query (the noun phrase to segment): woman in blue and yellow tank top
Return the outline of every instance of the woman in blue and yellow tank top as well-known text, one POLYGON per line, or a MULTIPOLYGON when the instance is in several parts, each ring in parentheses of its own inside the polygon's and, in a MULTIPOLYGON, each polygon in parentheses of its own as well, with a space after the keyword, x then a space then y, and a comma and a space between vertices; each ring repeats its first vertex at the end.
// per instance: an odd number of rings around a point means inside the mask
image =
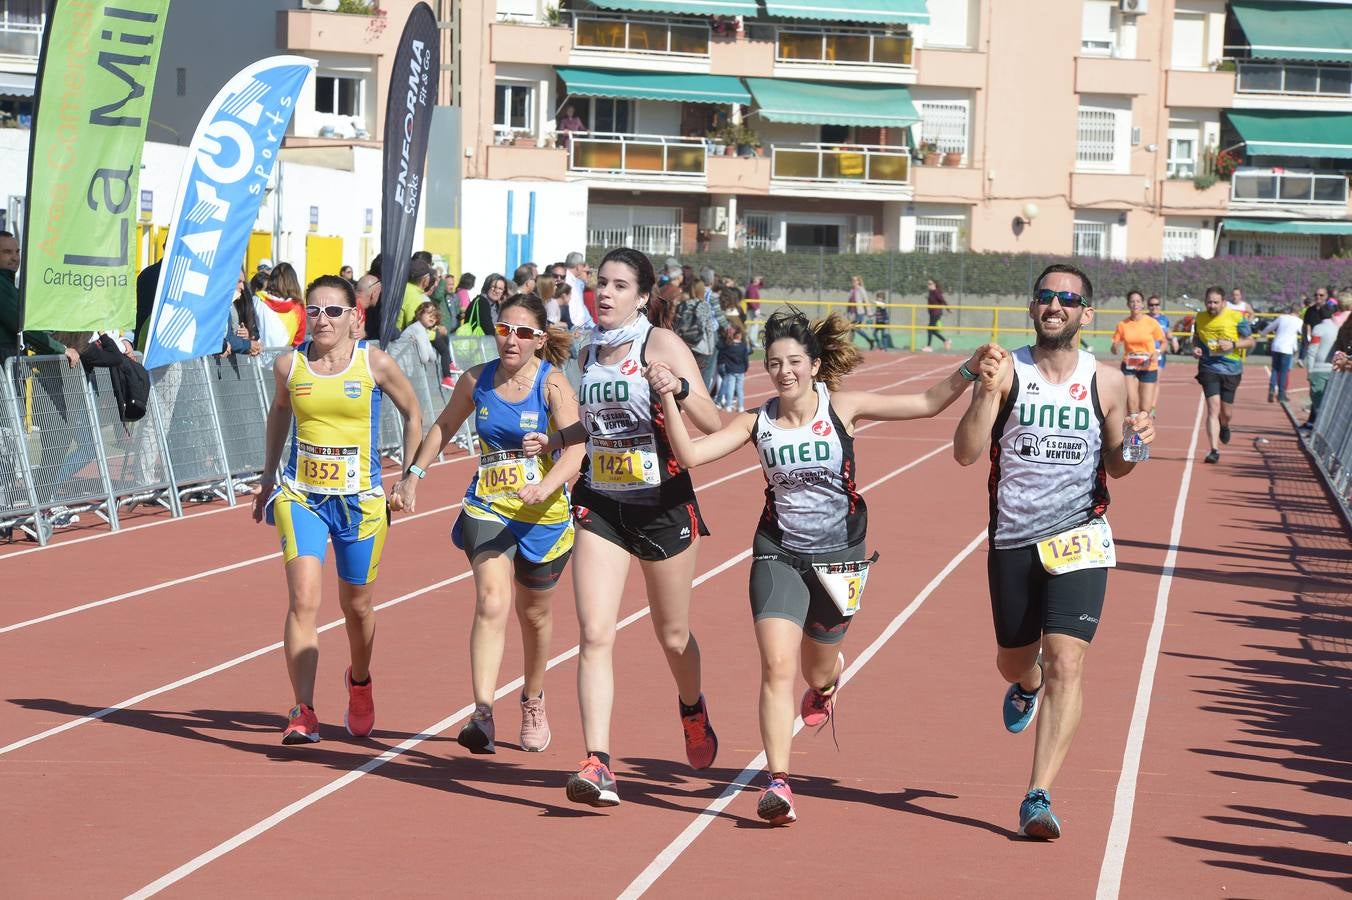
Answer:
POLYGON ((282 739, 287 744, 319 742, 320 736, 313 698, 318 656, 317 612, 320 604, 323 561, 331 538, 340 582, 339 599, 346 621, 352 662, 344 677, 350 700, 344 723, 352 736, 368 736, 375 721, 369 668, 374 635, 373 589, 388 523, 377 444, 382 398, 387 394, 404 418, 405 458, 416 448, 422 423, 411 385, 388 354, 353 338, 351 323, 357 301, 351 283, 336 276, 320 276, 305 292, 309 340, 274 362, 275 396, 267 418, 265 470, 254 509, 255 522, 265 518, 278 529, 285 561, 290 603, 284 631, 284 650, 296 700, 282 739), (289 426, 292 447, 279 485, 274 484, 289 426))
POLYGON ((413 511, 417 482, 466 419, 473 415, 481 451, 478 469, 471 480, 451 538, 469 557, 476 581, 476 611, 470 637, 471 667, 476 709, 457 740, 474 753, 495 753, 495 734, 492 705, 505 643, 505 629, 514 592, 526 662, 520 743, 523 750, 542 752, 551 740, 543 700, 543 682, 552 630, 551 604, 557 582, 571 553, 574 537, 566 483, 579 472, 584 448, 576 445, 556 457, 527 457, 521 446, 525 433, 562 429, 579 421, 577 399, 560 366, 570 357, 571 337, 565 329, 548 329, 545 307, 533 293, 504 300, 495 329, 499 358, 470 369, 457 383, 450 401, 426 435, 403 479, 393 488, 391 507, 413 511))

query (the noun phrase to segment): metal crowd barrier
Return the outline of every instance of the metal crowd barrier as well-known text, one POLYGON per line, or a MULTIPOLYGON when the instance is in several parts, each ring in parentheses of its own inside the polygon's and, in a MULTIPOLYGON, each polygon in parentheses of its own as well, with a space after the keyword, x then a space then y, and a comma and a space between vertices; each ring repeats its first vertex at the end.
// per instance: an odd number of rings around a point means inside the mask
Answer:
POLYGON ((1348 521, 1352 521, 1352 372, 1331 372, 1324 392, 1313 430, 1307 438, 1309 449, 1341 505, 1348 521))
MULTIPOLYGON (((79 514, 96 515, 118 531, 120 513, 142 503, 160 505, 181 517, 184 503, 223 498, 231 507, 263 471, 266 416, 276 388, 271 365, 285 350, 266 350, 258 356, 206 357, 153 370, 147 416, 135 423, 120 421, 107 369, 96 369, 88 379, 81 365, 71 368, 63 356, 16 357, 5 362, 0 390, 0 527, 19 528, 45 546, 53 527, 73 522, 79 514)), ((443 385, 435 364, 421 362, 416 347, 407 341, 390 344, 389 353, 411 381, 426 432, 450 398, 450 388, 443 385)), ((452 338, 453 361, 462 370, 497 355, 492 337, 452 338)), ((402 463, 402 421, 392 403, 385 403, 378 435, 379 451, 402 463)), ((461 447, 472 451, 475 438, 467 426, 456 438, 461 447)))

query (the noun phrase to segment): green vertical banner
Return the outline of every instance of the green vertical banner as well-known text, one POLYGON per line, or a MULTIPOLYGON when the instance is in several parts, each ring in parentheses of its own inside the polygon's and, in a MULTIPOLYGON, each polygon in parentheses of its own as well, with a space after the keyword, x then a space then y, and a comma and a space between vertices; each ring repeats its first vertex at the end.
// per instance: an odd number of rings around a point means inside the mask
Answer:
POLYGON ((135 249, 139 170, 169 0, 57 0, 48 20, 40 66, 34 127, 31 135, 21 303, 24 330, 86 330, 131 328, 135 320, 135 249))

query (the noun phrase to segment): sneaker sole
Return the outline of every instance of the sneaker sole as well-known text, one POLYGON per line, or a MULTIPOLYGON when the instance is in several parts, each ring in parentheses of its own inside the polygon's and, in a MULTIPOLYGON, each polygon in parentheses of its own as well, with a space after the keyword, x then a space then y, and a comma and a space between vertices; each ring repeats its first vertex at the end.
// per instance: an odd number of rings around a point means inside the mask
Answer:
POLYGON ((544 752, 549 746, 552 740, 552 733, 546 737, 544 744, 538 747, 531 747, 527 746, 523 738, 519 740, 523 751, 533 753, 544 752))
POLYGON ((1057 839, 1062 835, 1059 826, 1055 821, 1042 818, 1035 818, 1020 828, 1020 834, 1031 839, 1040 840, 1052 840, 1057 839))
POLYGON ((321 738, 318 733, 311 734, 301 731, 288 731, 283 735, 282 742, 285 745, 296 745, 320 742, 321 738))
MULTIPOLYGON (((472 736, 466 740, 463 730, 456 738, 458 744, 474 754, 496 754, 495 742, 490 740, 477 740, 472 736)), ((479 731, 477 735, 483 735, 483 731, 479 731)))
POLYGON ((579 777, 575 774, 570 777, 566 787, 566 794, 569 800, 573 802, 600 808, 618 806, 620 802, 617 792, 613 790, 604 790, 593 783, 579 777))
POLYGON ((791 804, 781 798, 771 795, 759 803, 757 809, 757 816, 771 825, 785 825, 796 821, 796 815, 791 804))
POLYGON ((361 738, 369 737, 374 729, 374 716, 369 727, 363 732, 354 731, 350 724, 349 717, 349 713, 344 712, 344 726, 349 735, 354 737, 361 738))

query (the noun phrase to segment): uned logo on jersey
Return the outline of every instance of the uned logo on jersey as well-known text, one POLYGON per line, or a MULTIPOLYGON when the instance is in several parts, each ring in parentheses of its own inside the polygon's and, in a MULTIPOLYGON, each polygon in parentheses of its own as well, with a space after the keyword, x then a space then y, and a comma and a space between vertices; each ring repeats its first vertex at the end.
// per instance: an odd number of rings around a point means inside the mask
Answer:
POLYGON ((813 423, 811 430, 815 435, 824 437, 829 436, 832 432, 832 426, 828 421, 820 420, 813 423))
POLYGON ((1087 390, 1085 386, 1078 383, 1070 385, 1069 392, 1071 398, 1078 401, 1084 400, 1087 395, 1087 390))
POLYGON ((631 359, 623 361, 619 369, 622 374, 627 376, 632 375, 638 370, 638 363, 631 359))

